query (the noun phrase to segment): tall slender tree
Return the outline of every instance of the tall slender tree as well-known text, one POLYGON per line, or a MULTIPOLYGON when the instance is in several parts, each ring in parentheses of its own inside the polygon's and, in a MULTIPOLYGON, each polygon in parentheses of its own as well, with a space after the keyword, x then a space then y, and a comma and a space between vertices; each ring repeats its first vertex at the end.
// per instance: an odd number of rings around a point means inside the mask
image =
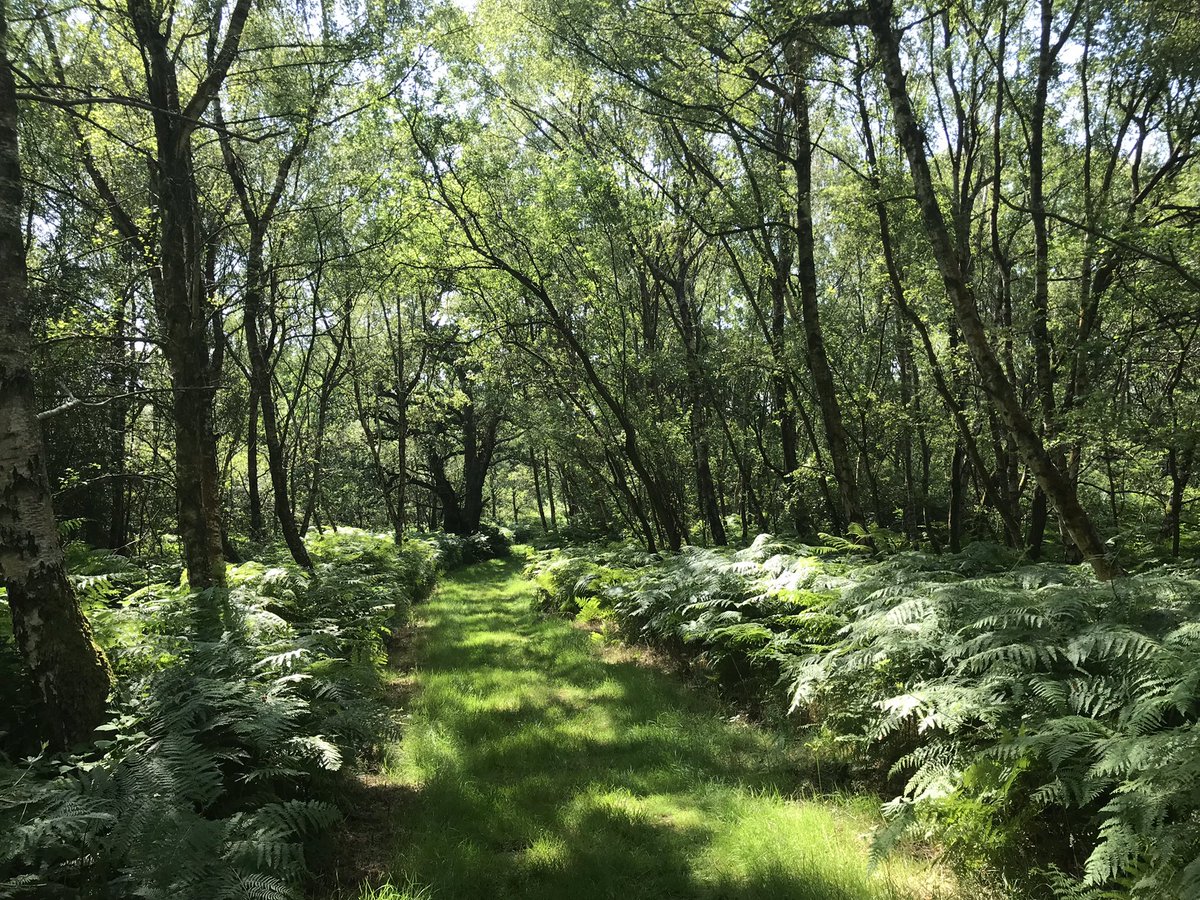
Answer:
POLYGON ((94 640, 65 570, 61 541, 54 515, 41 426, 37 415, 33 375, 30 366, 31 334, 26 254, 22 229, 22 188, 16 90, 8 56, 7 2, 0 2, 0 577, 6 590, 17 642, 41 700, 45 737, 60 749, 87 737, 104 719, 111 680, 109 664, 94 640))

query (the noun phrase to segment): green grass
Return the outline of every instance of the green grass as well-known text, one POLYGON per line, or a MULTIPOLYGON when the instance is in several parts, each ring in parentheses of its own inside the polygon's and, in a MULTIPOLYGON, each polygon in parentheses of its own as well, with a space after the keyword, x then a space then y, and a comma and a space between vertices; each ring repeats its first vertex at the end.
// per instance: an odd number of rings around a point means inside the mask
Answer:
POLYGON ((385 775, 417 793, 398 827, 390 883, 403 886, 363 895, 384 898, 565 900, 667 898, 794 898, 832 900, 955 896, 952 880, 929 862, 897 857, 868 876, 865 837, 878 822, 873 800, 799 799, 796 767, 785 746, 764 730, 728 722, 714 702, 665 673, 626 659, 604 658, 589 635, 560 620, 543 618, 532 610, 532 585, 520 577, 520 563, 495 561, 454 574, 420 612, 415 677, 417 691, 406 733, 385 775))

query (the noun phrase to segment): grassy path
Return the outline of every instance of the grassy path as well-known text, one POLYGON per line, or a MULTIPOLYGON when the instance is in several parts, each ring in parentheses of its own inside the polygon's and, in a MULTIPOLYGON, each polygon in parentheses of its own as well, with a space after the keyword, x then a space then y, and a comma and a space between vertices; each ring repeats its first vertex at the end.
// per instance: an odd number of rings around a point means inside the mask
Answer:
POLYGON ((441 900, 519 898, 552 900, 714 898, 908 898, 953 896, 943 875, 925 862, 898 860, 867 878, 864 835, 872 826, 872 805, 783 799, 796 783, 783 750, 761 730, 729 723, 712 702, 668 675, 632 662, 603 660, 586 633, 532 611, 532 585, 520 577, 520 562, 481 564, 451 576, 419 614, 411 721, 385 777, 416 795, 402 810, 389 886, 363 896, 441 900))

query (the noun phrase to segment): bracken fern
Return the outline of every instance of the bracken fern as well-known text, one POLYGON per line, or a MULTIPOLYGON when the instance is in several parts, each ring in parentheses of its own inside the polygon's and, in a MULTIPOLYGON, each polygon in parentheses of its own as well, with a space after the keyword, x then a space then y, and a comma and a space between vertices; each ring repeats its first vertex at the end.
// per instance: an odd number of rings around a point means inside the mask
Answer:
POLYGON ((1158 566, 1110 583, 1098 583, 1084 567, 1024 564, 1003 548, 978 543, 953 556, 908 551, 901 542, 863 533, 822 548, 789 547, 764 534, 743 551, 690 548, 654 559, 625 559, 620 551, 558 551, 533 563, 546 607, 576 612, 580 595, 600 596, 627 635, 684 653, 718 677, 777 697, 781 689, 793 716, 856 746, 864 771, 881 765, 898 792, 885 807, 889 822, 876 838, 876 858, 912 829, 923 830, 975 863, 1047 850, 1074 873, 1043 878, 1042 888, 1071 896, 1199 897, 1200 886, 1200 573, 1192 566, 1158 566))
POLYGON ((191 898, 202 900, 293 898, 306 873, 305 845, 341 817, 332 797, 332 774, 368 754, 395 726, 377 691, 387 629, 430 589, 436 569, 434 547, 414 542, 397 552, 388 539, 344 530, 316 538, 311 545, 319 565, 312 576, 291 567, 250 563, 230 569, 228 604, 238 625, 216 642, 195 642, 190 635, 189 597, 183 588, 152 584, 93 614, 120 676, 115 718, 102 730, 105 738, 71 756, 38 757, 0 767, 0 897, 191 898))

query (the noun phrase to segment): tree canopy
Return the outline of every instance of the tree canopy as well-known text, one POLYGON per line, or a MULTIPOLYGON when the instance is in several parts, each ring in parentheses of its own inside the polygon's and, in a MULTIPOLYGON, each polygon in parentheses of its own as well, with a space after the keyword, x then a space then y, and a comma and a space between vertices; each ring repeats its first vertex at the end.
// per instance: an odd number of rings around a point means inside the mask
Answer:
POLYGON ((170 558, 185 575, 200 639, 215 640, 237 626, 226 568, 279 545, 303 572, 318 568, 305 540, 341 524, 389 533, 398 545, 422 531, 471 535, 501 525, 572 543, 625 539, 653 552, 749 544, 761 532, 811 546, 823 541, 957 553, 977 541, 1001 545, 1025 562, 1084 564, 1105 582, 1149 563, 1197 554, 1197 447, 1200 432, 1200 22, 1192 0, 848 0, 837 5, 806 0, 499 0, 416 2, 214 0, 39 3, 3 0, 0 27, 0 564, 21 656, 35 680, 51 743, 65 747, 99 724, 112 676, 64 569, 62 535, 122 556, 170 558))
POLYGON ((982 537, 1119 571, 1124 553, 1182 549, 1195 453, 1196 219, 1197 31, 1184 3, 1056 3, 1047 2, 856 7, 614 3, 252 7, 15 8, 9 40, 23 135, 25 190, 21 211, 31 268, 38 389, 61 517, 84 520, 89 539, 118 548, 178 532, 194 583, 215 583, 241 537, 278 533, 304 565, 301 534, 321 520, 474 531, 490 503, 502 521, 545 515, 550 497, 579 534, 631 533, 651 548, 725 542, 763 529, 800 536, 882 527, 938 548, 982 537))

